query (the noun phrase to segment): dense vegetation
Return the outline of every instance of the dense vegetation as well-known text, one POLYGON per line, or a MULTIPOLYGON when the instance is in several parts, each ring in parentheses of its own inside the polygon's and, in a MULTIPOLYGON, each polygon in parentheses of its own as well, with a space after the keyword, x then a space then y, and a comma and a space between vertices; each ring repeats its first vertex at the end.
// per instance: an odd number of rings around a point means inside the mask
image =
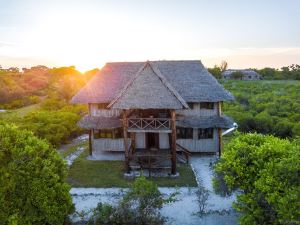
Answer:
POLYGON ((33 132, 36 136, 46 140, 54 146, 57 147, 61 145, 62 143, 66 143, 70 138, 78 136, 82 131, 76 124, 82 115, 86 113, 86 107, 77 105, 78 106, 70 105, 63 99, 48 98, 31 111, 27 112, 23 115, 10 114, 10 112, 0 114, 0 120, 7 122, 16 124, 19 128, 28 130, 33 132))
POLYGON ((284 67, 283 66, 280 70, 272 68, 268 68, 258 69, 254 69, 260 74, 261 74, 263 79, 270 80, 300 80, 300 65, 296 64, 292 64, 292 65, 284 67))
POLYGON ((300 220, 300 145, 296 141, 292 142, 267 135, 257 134, 237 134, 235 138, 226 146, 222 157, 215 167, 216 177, 214 184, 217 189, 227 192, 237 189, 243 190, 239 196, 237 202, 234 206, 238 211, 242 212, 241 219, 241 224, 299 224, 300 220))
POLYGON ((254 131, 265 134, 273 134, 276 136, 284 138, 293 138, 300 135, 300 82, 296 81, 224 81, 222 82, 226 89, 230 91, 235 97, 235 101, 227 103, 225 103, 223 108, 226 114, 234 118, 234 120, 238 123, 240 131, 247 132, 252 132, 254 131))
POLYGON ((31 67, 30 69, 23 68, 21 73, 18 68, 14 68, 4 69, 0 67, 0 108, 10 109, 17 108, 27 105, 37 103, 47 96, 56 95, 66 100, 68 100, 99 70, 95 69, 82 74, 73 67, 75 66, 55 68, 49 68, 42 66, 31 67))
POLYGON ((63 143, 67 142, 71 138, 78 135, 82 130, 77 127, 76 123, 87 110, 85 106, 76 106, 68 104, 70 99, 98 70, 93 70, 83 74, 79 72, 73 67, 65 67, 49 69, 43 66, 37 66, 30 69, 23 69, 22 73, 15 69, 0 69, 0 90, 5 92, 0 99, 3 108, 10 109, 21 107, 28 104, 36 104, 36 107, 32 110, 21 115, 12 113, 15 110, 8 110, 8 112, 0 114, 0 120, 4 120, 7 122, 14 123, 23 129, 31 130, 37 136, 46 140, 56 147, 63 143))
POLYGON ((71 197, 69 193, 70 187, 65 183, 66 173, 66 165, 56 151, 50 145, 34 136, 31 132, 19 129, 13 125, 0 123, 0 128, 0 218, 1 224, 10 224, 15 225, 19 224, 26 225, 35 225, 46 224, 53 225, 62 224, 70 212, 71 214, 73 207, 71 197))

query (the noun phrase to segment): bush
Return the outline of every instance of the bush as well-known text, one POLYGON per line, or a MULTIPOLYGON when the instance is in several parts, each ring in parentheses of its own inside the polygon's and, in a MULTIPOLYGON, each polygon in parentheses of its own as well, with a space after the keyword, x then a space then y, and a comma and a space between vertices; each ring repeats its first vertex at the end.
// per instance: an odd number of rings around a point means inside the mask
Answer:
POLYGON ((206 212, 206 208, 208 204, 209 191, 206 189, 201 185, 200 185, 197 190, 196 192, 197 200, 196 198, 198 205, 199 209, 198 214, 199 216, 203 216, 206 212))
POLYGON ((72 112, 60 111, 46 111, 40 110, 42 111, 35 111, 28 114, 24 117, 20 123, 20 127, 32 131, 36 135, 41 138, 48 140, 51 144, 57 147, 61 144, 67 142, 70 137, 74 137, 78 135, 81 131, 81 129, 77 127, 76 123, 80 119, 80 115, 72 112))
POLYGON ((15 126, 6 124, 0 124, 0 217, 1 224, 39 225, 41 224, 58 225, 63 223, 67 215, 72 212, 73 207, 71 197, 69 193, 70 187, 65 183, 66 173, 66 165, 56 151, 45 142, 35 137, 31 132, 27 131, 21 130, 15 126))
POLYGON ((176 193, 172 194, 168 199, 164 199, 159 191, 157 186, 154 182, 146 180, 146 177, 140 177, 135 180, 132 187, 125 195, 120 201, 117 206, 113 206, 106 204, 99 204, 95 211, 94 216, 91 220, 89 224, 104 225, 104 224, 125 225, 155 225, 164 224, 165 220, 160 214, 159 209, 161 209, 163 205, 170 202, 175 201, 175 197, 176 193))
POLYGON ((67 105, 67 102, 63 99, 59 99, 55 97, 49 97, 51 98, 47 98, 41 105, 41 109, 50 111, 57 110, 61 109, 62 108, 67 105))
POLYGON ((300 204, 300 146, 296 141, 292 142, 267 135, 255 134, 238 134, 225 148, 224 153, 220 161, 216 164, 215 171, 223 180, 222 182, 226 183, 229 190, 240 189, 244 192, 238 198, 237 202, 234 206, 238 211, 242 212, 241 221, 242 224, 295 224, 300 222, 300 214, 299 210, 300 204))

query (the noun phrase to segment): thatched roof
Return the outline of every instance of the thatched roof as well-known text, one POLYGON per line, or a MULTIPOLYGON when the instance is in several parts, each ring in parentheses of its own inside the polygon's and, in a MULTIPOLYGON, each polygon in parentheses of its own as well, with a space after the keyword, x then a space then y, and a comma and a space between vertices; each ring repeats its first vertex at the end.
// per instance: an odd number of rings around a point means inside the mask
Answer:
MULTIPOLYGON (((151 61, 150 63, 152 67, 157 69, 165 78, 168 82, 186 102, 216 102, 220 101, 233 100, 233 96, 221 86, 218 82, 204 67, 200 61, 196 60, 189 60, 187 61, 151 61)), ((132 78, 137 75, 139 71, 145 64, 145 62, 121 62, 117 63, 107 63, 100 72, 91 79, 86 86, 81 89, 71 100, 72 103, 109 103, 118 97, 120 93, 132 78)))
POLYGON ((138 72, 125 86, 118 96, 111 103, 108 107, 119 109, 177 109, 188 108, 187 104, 172 86, 160 72, 158 68, 157 68, 148 61, 138 72))
POLYGON ((120 119, 116 117, 102 117, 86 115, 78 121, 77 125, 82 128, 89 129, 109 129, 118 128, 122 127, 122 123, 120 119))
POLYGON ((177 120, 176 125, 178 127, 200 128, 204 129, 207 128, 229 128, 233 127, 233 125, 234 121, 229 117, 225 116, 211 116, 209 117, 191 117, 179 120, 177 120))

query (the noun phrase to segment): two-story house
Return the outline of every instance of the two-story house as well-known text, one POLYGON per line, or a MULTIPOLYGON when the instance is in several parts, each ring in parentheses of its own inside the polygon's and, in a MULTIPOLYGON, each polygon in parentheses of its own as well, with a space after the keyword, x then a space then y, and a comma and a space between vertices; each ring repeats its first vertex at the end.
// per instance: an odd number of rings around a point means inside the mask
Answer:
POLYGON ((89 147, 90 155, 96 155, 102 151, 124 151, 126 172, 132 169, 145 168, 170 168, 173 175, 177 173, 176 168, 177 155, 196 152, 205 152, 221 154, 222 130, 233 126, 233 121, 222 113, 221 106, 223 101, 233 100, 233 96, 221 86, 218 82, 204 67, 200 61, 191 60, 187 61, 160 61, 107 63, 72 99, 72 103, 89 104, 89 113, 78 122, 79 126, 89 130, 89 147))

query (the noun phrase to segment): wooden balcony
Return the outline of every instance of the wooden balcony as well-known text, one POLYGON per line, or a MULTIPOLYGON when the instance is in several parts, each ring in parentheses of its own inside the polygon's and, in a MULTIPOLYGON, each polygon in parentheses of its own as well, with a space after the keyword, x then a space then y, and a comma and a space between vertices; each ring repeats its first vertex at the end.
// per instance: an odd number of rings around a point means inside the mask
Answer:
POLYGON ((128 131, 131 132, 162 132, 171 133, 171 119, 165 118, 129 118, 128 120, 127 118, 127 123, 128 131))

